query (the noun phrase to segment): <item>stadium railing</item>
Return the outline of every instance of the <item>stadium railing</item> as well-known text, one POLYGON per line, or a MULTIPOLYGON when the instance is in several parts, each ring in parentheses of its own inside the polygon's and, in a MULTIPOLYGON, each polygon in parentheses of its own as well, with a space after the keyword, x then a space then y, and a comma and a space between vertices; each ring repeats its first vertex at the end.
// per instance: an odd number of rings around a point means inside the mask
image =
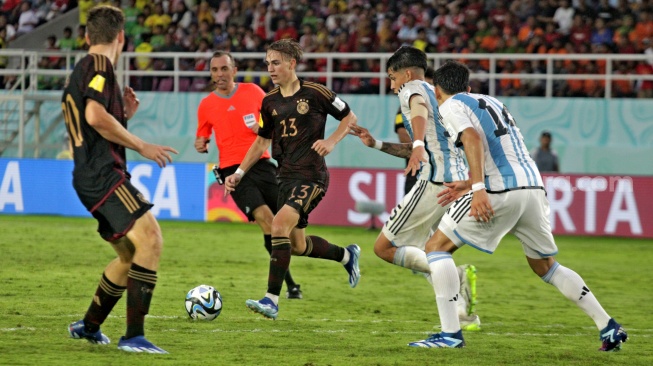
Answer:
MULTIPOLYGON (((653 56, 637 54, 486 54, 428 53, 428 57, 433 66, 437 67, 447 60, 476 60, 488 66, 487 72, 472 72, 471 80, 488 81, 489 95, 497 94, 497 81, 505 79, 540 80, 545 83, 544 97, 554 97, 553 82, 561 80, 597 80, 605 82, 605 98, 612 98, 611 82, 615 80, 646 81, 653 81, 653 74, 647 75, 634 74, 634 69, 627 74, 615 74, 615 62, 624 61, 640 62, 645 61, 653 64, 653 56), (597 74, 577 73, 571 74, 554 72, 554 65, 556 61, 600 62, 605 64, 605 71, 597 74), (538 61, 543 62, 545 73, 504 73, 498 72, 497 64, 507 62, 538 61)), ((123 85, 128 85, 131 77, 148 77, 173 78, 172 92, 184 91, 180 87, 180 78, 208 78, 208 71, 192 71, 194 61, 201 59, 208 60, 212 52, 200 53, 144 53, 127 52, 122 54, 116 71, 123 85), (163 62, 172 62, 172 70, 159 69, 149 70, 138 70, 129 66, 137 64, 139 58, 154 59, 163 62), (184 70, 183 64, 192 70, 184 70)), ((383 95, 388 92, 387 85, 386 63, 392 53, 305 53, 304 61, 321 60, 325 71, 305 71, 300 68, 298 76, 323 79, 327 87, 333 88, 335 79, 379 79, 377 93, 383 95), (374 61, 379 67, 379 71, 374 72, 353 70, 344 71, 338 69, 341 60, 354 61, 374 61)), ((41 89, 39 77, 63 77, 67 76, 77 60, 86 53, 71 51, 67 52, 53 51, 0 50, 0 56, 8 59, 7 68, 0 70, 0 75, 14 77, 24 84, 20 89, 26 91, 33 91, 41 89), (44 68, 39 65, 39 61, 43 58, 66 58, 60 69, 44 68)), ((260 71, 246 71, 242 66, 238 72, 240 77, 266 77, 268 74, 263 63, 266 53, 241 53, 237 52, 232 54, 236 60, 259 60, 260 71)))
MULTIPOLYGON (((653 63, 653 57, 641 54, 580 54, 568 55, 546 54, 441 54, 429 53, 429 62, 436 68, 447 60, 475 60, 487 67, 487 71, 476 72, 477 68, 472 71, 471 79, 487 83, 487 91, 491 96, 497 93, 500 81, 505 79, 538 80, 544 84, 544 97, 555 97, 555 81, 580 80, 596 80, 604 82, 604 99, 613 98, 612 82, 618 80, 628 80, 637 85, 644 81, 653 81, 653 74, 641 75, 635 73, 634 65, 640 62, 653 63), (605 71, 597 74, 580 73, 576 74, 558 73, 555 68, 556 63, 569 61, 588 62, 593 61, 605 65, 605 71), (541 73, 500 73, 498 66, 505 62, 528 62, 540 61, 545 71, 541 73), (625 73, 615 74, 617 62, 632 62, 633 67, 625 73)), ((18 156, 22 156, 25 127, 30 120, 34 121, 36 135, 34 141, 39 141, 39 134, 47 136, 53 130, 52 126, 39 126, 39 109, 42 103, 57 100, 61 97, 50 93, 39 93, 40 89, 61 90, 76 61, 84 56, 85 52, 41 50, 0 50, 0 58, 5 58, 7 67, 0 70, 4 83, 4 91, 0 92, 0 155, 9 146, 18 146, 18 156), (58 65, 56 69, 51 68, 53 64, 58 65)), ((150 86, 147 90, 176 92, 189 91, 200 91, 202 87, 192 88, 192 80, 199 80, 201 85, 206 86, 209 80, 209 71, 194 71, 197 62, 207 62, 212 53, 143 53, 127 52, 122 54, 116 68, 121 85, 128 85, 132 82, 147 77, 159 81, 166 79, 166 88, 150 86), (132 66, 148 59, 157 60, 155 70, 137 70, 132 66)), ((385 69, 390 53, 308 53, 304 55, 305 64, 298 71, 299 77, 316 78, 332 90, 336 84, 354 78, 371 81, 366 93, 382 95, 389 93, 389 82, 385 69), (351 63, 355 62, 362 66, 370 60, 380 71, 360 71, 351 67, 351 63), (317 69, 316 64, 325 71, 304 71, 317 69), (349 61, 345 69, 343 60, 349 61)), ((263 64, 265 53, 236 53, 231 54, 241 64, 238 77, 262 78, 268 75, 263 64), (259 71, 246 71, 244 65, 246 60, 257 60, 255 64, 259 71)))

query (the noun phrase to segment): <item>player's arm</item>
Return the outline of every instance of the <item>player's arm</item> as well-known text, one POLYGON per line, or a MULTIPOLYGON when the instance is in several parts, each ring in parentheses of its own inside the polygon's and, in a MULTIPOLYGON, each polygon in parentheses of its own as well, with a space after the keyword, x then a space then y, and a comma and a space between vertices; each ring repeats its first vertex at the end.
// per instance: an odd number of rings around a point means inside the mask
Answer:
POLYGON ((349 125, 357 125, 357 118, 353 111, 349 110, 351 111, 341 120, 339 125, 337 129, 325 140, 319 140, 314 143, 312 147, 320 156, 325 156, 331 152, 337 143, 341 141, 349 132, 350 128, 349 125))
POLYGON ((412 149, 412 143, 390 143, 377 140, 371 135, 367 129, 357 125, 348 125, 351 131, 350 133, 360 138, 360 139, 366 146, 377 149, 388 154, 399 157, 404 158, 410 157, 412 149))
POLYGON ((260 136, 257 137, 250 147, 235 173, 229 176, 225 180, 225 196, 234 190, 246 172, 259 160, 261 156, 268 148, 270 146, 271 140, 260 136))
POLYGON ((125 106, 125 113, 127 120, 131 119, 136 112, 140 104, 140 100, 136 96, 134 90, 130 87, 124 87, 123 99, 125 106))
POLYGON ((472 127, 468 127, 461 132, 459 138, 465 149, 465 152, 469 167, 470 187, 474 191, 471 205, 470 216, 475 217, 477 221, 483 221, 488 222, 494 214, 484 183, 484 150, 481 138, 476 130, 472 127))
POLYGON ((405 174, 410 174, 414 176, 419 170, 421 166, 421 162, 426 161, 425 153, 424 140, 426 127, 426 123, 428 116, 428 110, 426 102, 422 96, 418 94, 416 94, 411 97, 409 102, 411 119, 411 123, 413 130, 413 146, 410 157, 405 170, 405 174))
POLYGON ((212 127, 208 119, 206 108, 204 106, 204 102, 203 100, 198 109, 198 124, 194 146, 198 153, 208 153, 208 145, 210 142, 210 138, 212 131, 212 127))
POLYGON ((85 111, 85 117, 89 125, 95 129, 98 133, 106 139, 112 142, 133 150, 137 152, 145 158, 155 161, 161 167, 165 167, 167 162, 173 162, 169 152, 178 153, 176 150, 170 147, 147 143, 135 135, 131 133, 118 122, 112 115, 108 113, 103 105, 92 99, 87 99, 85 111))

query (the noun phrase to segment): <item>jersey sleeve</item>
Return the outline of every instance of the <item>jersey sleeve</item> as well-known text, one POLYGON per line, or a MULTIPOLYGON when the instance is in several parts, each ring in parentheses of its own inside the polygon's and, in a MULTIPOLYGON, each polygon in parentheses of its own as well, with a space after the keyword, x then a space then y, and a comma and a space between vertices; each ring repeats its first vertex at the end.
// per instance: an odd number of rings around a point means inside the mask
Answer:
POLYGON ((201 137, 210 138, 212 131, 212 125, 209 120, 207 104, 207 100, 203 99, 200 103, 197 114, 198 116, 198 125, 196 135, 196 137, 201 137))
MULTIPOLYGON (((400 106, 399 108, 401 113, 406 116, 410 116, 410 102, 411 98, 415 95, 420 95, 427 100, 426 92, 411 81, 403 86, 399 93, 400 106)), ((402 123, 403 121, 403 115, 402 117, 402 123)))
POLYGON ((474 128, 470 115, 471 111, 469 109, 463 102, 449 98, 440 108, 440 113, 442 118, 442 122, 447 130, 451 138, 454 138, 456 142, 456 146, 459 146, 460 135, 466 128, 474 128))
POLYGON ((274 128, 274 121, 272 115, 267 111, 266 107, 267 103, 265 102, 267 101, 264 97, 262 104, 260 114, 259 126, 258 135, 259 136, 266 139, 272 139, 273 132, 274 128))
POLYGON ((103 56, 94 54, 87 69, 88 70, 85 74, 84 87, 84 99, 91 99, 101 104, 108 110, 112 92, 113 92, 115 85, 115 76, 111 65, 108 59, 103 56))
POLYGON ((349 114, 351 110, 347 103, 338 97, 336 93, 325 87, 323 92, 321 89, 314 89, 317 91, 315 94, 322 102, 324 108, 327 113, 335 118, 339 121, 343 119, 349 114))

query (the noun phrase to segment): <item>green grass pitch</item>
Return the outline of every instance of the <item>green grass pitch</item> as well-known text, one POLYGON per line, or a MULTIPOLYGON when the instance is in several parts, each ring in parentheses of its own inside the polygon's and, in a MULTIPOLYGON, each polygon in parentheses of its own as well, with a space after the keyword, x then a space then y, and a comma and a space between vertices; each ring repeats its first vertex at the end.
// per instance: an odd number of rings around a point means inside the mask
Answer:
POLYGON ((116 342, 125 330, 125 301, 123 297, 101 329, 113 340, 111 345, 99 346, 68 338, 66 325, 83 317, 104 267, 115 255, 95 231, 97 225, 93 219, 76 218, 0 215, 0 365, 314 365, 653 365, 653 287, 649 270, 653 256, 653 240, 558 237, 559 262, 579 272, 604 307, 629 331, 629 340, 618 353, 599 353, 598 331, 589 317, 530 271, 515 237, 505 237, 496 254, 488 255, 467 247, 453 255, 457 264, 472 263, 478 267, 478 311, 483 323, 482 332, 465 332, 466 349, 412 349, 406 343, 425 338, 439 322, 433 292, 423 277, 375 258, 372 245, 378 233, 359 228, 310 227, 306 230, 343 246, 356 241, 361 247, 361 281, 356 289, 349 288, 346 272, 339 263, 293 256, 290 269, 305 294, 302 300, 281 299, 279 318, 272 322, 246 310, 245 299, 260 299, 266 291, 268 262, 259 228, 254 224, 161 222, 165 243, 156 291, 146 324, 146 336, 157 345, 169 351, 170 355, 126 354, 116 349, 116 342), (202 283, 214 286, 222 293, 224 304, 222 314, 213 322, 192 322, 184 311, 184 296, 189 289, 202 283))

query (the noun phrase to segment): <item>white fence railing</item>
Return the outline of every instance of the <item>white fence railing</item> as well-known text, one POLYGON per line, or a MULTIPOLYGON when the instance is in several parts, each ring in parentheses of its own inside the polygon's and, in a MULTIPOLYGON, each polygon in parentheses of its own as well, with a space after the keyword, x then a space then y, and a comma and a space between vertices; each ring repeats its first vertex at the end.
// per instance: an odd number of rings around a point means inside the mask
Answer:
MULTIPOLYGON (((599 80, 605 84, 604 98, 612 98, 612 82, 616 80, 628 80, 634 82, 653 81, 653 74, 640 75, 632 68, 625 73, 615 73, 615 62, 630 61, 633 65, 639 62, 653 63, 653 57, 641 54, 580 54, 568 55, 546 54, 440 54, 430 53, 428 57, 433 66, 437 67, 447 60, 453 59, 476 60, 487 65, 487 70, 472 72, 471 79, 488 82, 488 92, 492 95, 496 94, 498 81, 505 79, 539 80, 544 83, 544 97, 554 97, 554 82, 569 80, 599 80), (599 62, 605 65, 605 72, 593 74, 581 73, 557 73, 555 67, 557 61, 599 62), (542 73, 500 73, 497 65, 508 61, 540 61, 544 69, 542 73)), ((85 53, 75 52, 8 50, 1 50, 0 57, 7 57, 7 68, 0 70, 0 75, 5 76, 5 89, 17 82, 22 83, 18 89, 24 92, 42 89, 45 78, 60 78, 59 85, 64 85, 62 81, 70 72, 74 64, 85 53), (39 62, 44 58, 59 59, 59 68, 55 69, 43 67, 46 63, 39 62)), ((211 53, 139 53, 129 52, 121 55, 116 71, 123 85, 129 85, 130 79, 142 77, 165 78, 172 80, 171 92, 183 92, 182 79, 197 78, 208 80, 209 75, 208 71, 193 71, 196 60, 210 59, 211 53), (158 60, 158 68, 151 70, 138 70, 133 67, 140 59, 147 58, 158 60)), ((356 78, 361 79, 378 79, 378 83, 372 83, 377 88, 375 92, 382 95, 387 94, 389 83, 385 69, 390 53, 308 53, 303 56, 305 61, 313 60, 320 61, 325 71, 298 71, 299 77, 318 78, 325 80, 326 86, 333 89, 335 80, 356 78), (344 71, 337 69, 341 60, 346 60, 366 63, 370 59, 379 71, 344 71)), ((244 71, 242 66, 238 76, 264 77, 268 75, 263 62, 265 53, 233 53, 234 58, 239 61, 252 59, 260 61, 256 63, 258 71, 244 71)))

